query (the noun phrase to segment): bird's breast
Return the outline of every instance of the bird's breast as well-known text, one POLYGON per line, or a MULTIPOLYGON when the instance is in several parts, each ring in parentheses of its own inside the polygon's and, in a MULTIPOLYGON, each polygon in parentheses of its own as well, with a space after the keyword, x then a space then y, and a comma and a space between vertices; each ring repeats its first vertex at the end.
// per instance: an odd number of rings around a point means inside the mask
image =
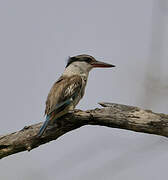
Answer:
POLYGON ((76 106, 83 97, 85 92, 85 89, 87 81, 87 77, 82 77, 82 84, 80 92, 78 96, 76 96, 73 102, 74 109, 76 106))

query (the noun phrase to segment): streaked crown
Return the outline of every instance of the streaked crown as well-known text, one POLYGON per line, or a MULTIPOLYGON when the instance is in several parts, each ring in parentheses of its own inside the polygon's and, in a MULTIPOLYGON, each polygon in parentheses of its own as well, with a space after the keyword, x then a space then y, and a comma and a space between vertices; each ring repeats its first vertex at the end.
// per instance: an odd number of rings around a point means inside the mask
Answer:
POLYGON ((78 61, 82 62, 82 61, 90 64, 92 62, 97 60, 93 57, 89 55, 83 54, 82 55, 72 56, 74 57, 69 57, 66 67, 67 67, 72 63, 78 61))

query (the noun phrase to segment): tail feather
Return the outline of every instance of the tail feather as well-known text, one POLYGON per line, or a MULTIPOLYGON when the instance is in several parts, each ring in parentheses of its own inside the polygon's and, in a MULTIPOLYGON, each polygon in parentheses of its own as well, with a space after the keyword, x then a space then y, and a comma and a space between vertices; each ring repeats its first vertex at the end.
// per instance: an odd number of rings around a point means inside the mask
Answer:
POLYGON ((48 124, 50 120, 50 118, 51 117, 47 116, 45 121, 39 131, 37 135, 37 137, 41 137, 42 136, 44 132, 47 127, 48 124))
POLYGON ((70 98, 65 101, 57 105, 55 109, 51 112, 50 113, 50 114, 46 116, 46 119, 39 131, 37 135, 37 137, 41 137, 42 136, 44 132, 47 127, 50 120, 54 120, 54 116, 53 118, 52 114, 54 111, 54 114, 58 114, 62 111, 63 111, 70 105, 73 100, 74 99, 70 98))

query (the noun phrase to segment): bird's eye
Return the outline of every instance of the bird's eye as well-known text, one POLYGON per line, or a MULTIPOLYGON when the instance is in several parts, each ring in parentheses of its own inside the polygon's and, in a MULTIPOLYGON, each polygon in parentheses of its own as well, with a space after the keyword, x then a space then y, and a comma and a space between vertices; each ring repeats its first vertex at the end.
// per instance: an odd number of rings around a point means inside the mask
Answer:
POLYGON ((88 59, 87 57, 86 62, 88 62, 88 63, 92 61, 89 57, 88 59))

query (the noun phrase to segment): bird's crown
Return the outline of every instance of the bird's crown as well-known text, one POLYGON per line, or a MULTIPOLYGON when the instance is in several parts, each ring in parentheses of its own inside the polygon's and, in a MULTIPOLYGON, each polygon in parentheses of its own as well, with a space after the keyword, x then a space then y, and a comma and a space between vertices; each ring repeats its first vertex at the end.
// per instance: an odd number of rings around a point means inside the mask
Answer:
POLYGON ((90 62, 96 61, 94 57, 90 56, 91 55, 81 54, 83 55, 72 56, 74 57, 69 57, 67 63, 66 67, 67 67, 72 63, 77 61, 81 61, 79 62, 83 61, 87 63, 92 63, 90 62))

